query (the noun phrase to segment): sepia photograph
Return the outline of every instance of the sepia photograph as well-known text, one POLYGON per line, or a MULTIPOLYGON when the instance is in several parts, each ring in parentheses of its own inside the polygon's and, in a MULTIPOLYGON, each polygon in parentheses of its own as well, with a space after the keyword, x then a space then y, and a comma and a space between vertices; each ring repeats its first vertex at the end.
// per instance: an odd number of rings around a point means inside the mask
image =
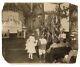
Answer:
POLYGON ((2 54, 6 62, 7 61, 9 63, 44 63, 42 64, 47 63, 45 64, 50 63, 76 63, 78 48, 78 6, 67 2, 54 3, 50 2, 52 3, 16 3, 12 2, 14 3, 4 3, 3 9, 2 12, 2 54))

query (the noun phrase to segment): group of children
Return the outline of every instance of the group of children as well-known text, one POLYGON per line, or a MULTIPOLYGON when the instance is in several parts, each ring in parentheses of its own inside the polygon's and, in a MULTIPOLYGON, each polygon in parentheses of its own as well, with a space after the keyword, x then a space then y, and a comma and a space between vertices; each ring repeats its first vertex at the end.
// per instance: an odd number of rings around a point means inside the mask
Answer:
POLYGON ((43 37, 39 38, 41 39, 36 40, 34 36, 34 34, 33 34, 30 36, 29 37, 26 42, 26 46, 25 51, 26 49, 28 54, 29 52, 28 57, 28 58, 33 59, 33 54, 37 52, 35 47, 38 46, 39 59, 40 58, 41 60, 41 56, 44 55, 44 59, 45 57, 46 50, 47 40, 43 37))

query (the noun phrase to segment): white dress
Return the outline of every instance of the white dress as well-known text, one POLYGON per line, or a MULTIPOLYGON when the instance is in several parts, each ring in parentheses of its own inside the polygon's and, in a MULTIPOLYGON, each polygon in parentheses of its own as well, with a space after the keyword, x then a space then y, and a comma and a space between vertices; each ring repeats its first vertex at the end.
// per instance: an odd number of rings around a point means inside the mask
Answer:
POLYGON ((26 45, 26 49, 28 53, 36 53, 36 51, 35 47, 37 44, 37 43, 34 37, 32 36, 31 35, 27 41, 26 45))

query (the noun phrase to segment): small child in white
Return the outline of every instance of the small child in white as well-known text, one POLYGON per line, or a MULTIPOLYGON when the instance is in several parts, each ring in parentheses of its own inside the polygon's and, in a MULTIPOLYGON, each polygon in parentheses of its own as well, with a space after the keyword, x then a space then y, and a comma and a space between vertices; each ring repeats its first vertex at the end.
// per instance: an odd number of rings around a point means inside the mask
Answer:
POLYGON ((28 58, 33 59, 33 53, 37 53, 36 52, 35 46, 37 45, 37 39, 36 41, 34 36, 30 36, 27 40, 26 45, 25 51, 26 49, 29 54, 28 58))

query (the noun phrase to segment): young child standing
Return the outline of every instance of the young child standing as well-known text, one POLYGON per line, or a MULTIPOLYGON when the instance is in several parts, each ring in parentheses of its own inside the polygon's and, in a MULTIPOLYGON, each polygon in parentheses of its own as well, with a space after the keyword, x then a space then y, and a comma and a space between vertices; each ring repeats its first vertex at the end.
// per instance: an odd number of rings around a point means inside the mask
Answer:
POLYGON ((35 40, 35 38, 32 34, 27 41, 26 44, 26 48, 25 48, 29 54, 28 57, 28 58, 33 59, 33 54, 37 52, 36 51, 35 47, 37 44, 37 40, 35 40))
POLYGON ((38 45, 39 51, 39 53, 40 63, 41 61, 42 58, 41 58, 43 54, 44 60, 45 63, 45 58, 46 48, 47 40, 43 37, 42 36, 39 40, 40 44, 38 45))

